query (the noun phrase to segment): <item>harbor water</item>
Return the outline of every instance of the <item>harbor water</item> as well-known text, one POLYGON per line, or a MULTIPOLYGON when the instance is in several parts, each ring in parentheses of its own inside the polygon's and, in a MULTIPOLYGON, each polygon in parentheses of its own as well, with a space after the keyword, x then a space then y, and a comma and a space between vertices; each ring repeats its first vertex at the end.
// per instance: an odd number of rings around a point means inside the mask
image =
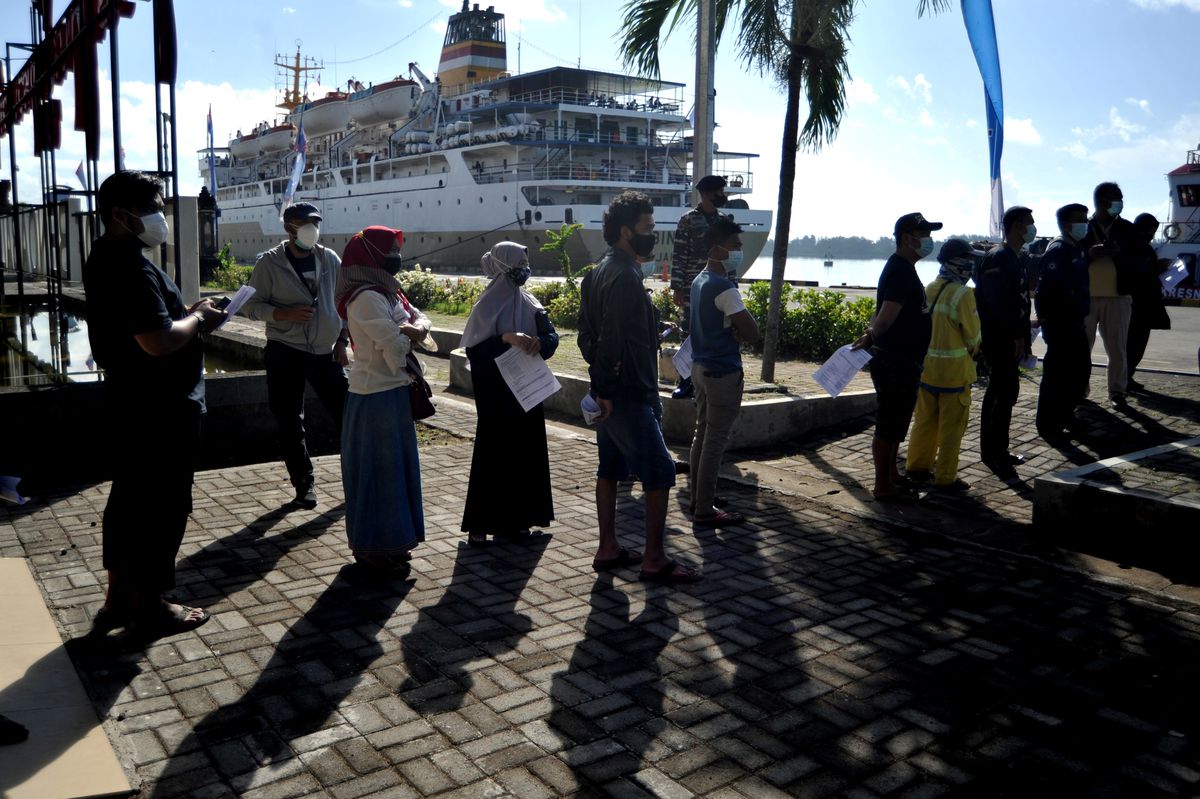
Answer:
MULTIPOLYGON (((858 260, 854 259, 834 260, 832 267, 826 267, 823 260, 817 258, 789 257, 785 271, 785 280, 814 282, 819 287, 854 287, 875 288, 884 265, 885 259, 858 260)), ((744 279, 752 282, 771 280, 772 260, 769 252, 764 251, 747 272, 744 279)), ((927 284, 936 277, 939 265, 935 259, 929 258, 917 263, 917 271, 923 283, 927 284)))

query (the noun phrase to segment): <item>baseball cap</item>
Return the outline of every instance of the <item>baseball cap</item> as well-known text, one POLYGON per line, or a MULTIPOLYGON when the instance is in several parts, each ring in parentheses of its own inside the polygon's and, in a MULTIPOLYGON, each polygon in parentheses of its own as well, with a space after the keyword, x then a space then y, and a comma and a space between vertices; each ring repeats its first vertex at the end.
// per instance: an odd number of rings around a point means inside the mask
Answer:
POLYGON ((919 212, 914 212, 903 215, 896 221, 894 231, 894 236, 899 236, 903 234, 921 230, 930 231, 934 231, 939 230, 943 227, 943 223, 937 222, 931 222, 925 219, 923 215, 919 212))
POLYGON ((958 238, 951 238, 944 243, 937 257, 938 262, 944 263, 954 263, 958 265, 974 265, 975 259, 983 257, 986 253, 983 251, 974 249, 966 239, 958 238))
POLYGON ((716 175, 708 175, 703 177, 696 183, 695 188, 697 191, 704 192, 716 191, 725 188, 727 184, 727 180, 723 177, 716 175))
POLYGON ((300 202, 290 206, 283 212, 283 220, 285 223, 296 219, 304 219, 321 221, 322 217, 319 211, 315 205, 304 202, 300 202))

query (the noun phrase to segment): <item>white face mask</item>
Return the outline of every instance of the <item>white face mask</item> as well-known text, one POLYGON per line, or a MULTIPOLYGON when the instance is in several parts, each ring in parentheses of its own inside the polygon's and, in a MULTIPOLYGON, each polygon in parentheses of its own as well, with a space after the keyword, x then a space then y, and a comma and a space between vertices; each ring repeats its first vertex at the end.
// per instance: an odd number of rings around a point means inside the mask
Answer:
POLYGON ((735 278, 739 276, 743 266, 744 258, 743 252, 739 250, 729 251, 728 257, 724 263, 727 275, 735 278))
POLYGON ((144 229, 138 237, 146 249, 160 246, 167 241, 169 234, 169 227, 163 211, 139 217, 144 229))
POLYGON ((319 238, 319 229, 315 224, 309 223, 298 228, 296 232, 296 245, 303 250, 310 250, 314 248, 319 238))

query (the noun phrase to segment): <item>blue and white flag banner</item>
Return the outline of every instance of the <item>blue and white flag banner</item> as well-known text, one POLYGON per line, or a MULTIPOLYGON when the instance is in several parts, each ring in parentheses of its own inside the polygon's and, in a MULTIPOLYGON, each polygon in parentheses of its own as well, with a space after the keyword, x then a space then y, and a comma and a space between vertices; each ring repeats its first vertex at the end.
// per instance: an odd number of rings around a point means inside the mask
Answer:
POLYGON ((1001 181, 1001 162, 1003 147, 1004 108, 1002 83, 997 41, 991 0, 960 0, 964 22, 984 86, 990 161, 990 187, 991 191, 990 236, 1003 239, 1002 219, 1004 210, 1001 181))
POLYGON ((280 210, 280 218, 282 222, 283 213, 291 204, 305 167, 307 147, 307 142, 303 126, 302 116, 299 121, 297 138, 295 144, 295 149, 297 154, 292 173, 283 195, 280 210))

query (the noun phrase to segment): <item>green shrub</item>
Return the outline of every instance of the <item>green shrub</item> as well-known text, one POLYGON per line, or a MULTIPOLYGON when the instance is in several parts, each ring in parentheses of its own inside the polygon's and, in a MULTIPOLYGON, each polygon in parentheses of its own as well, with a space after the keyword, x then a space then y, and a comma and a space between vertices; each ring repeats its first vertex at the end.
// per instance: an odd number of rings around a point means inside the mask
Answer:
POLYGON ((539 283, 531 286, 527 286, 530 292, 544 307, 549 308, 550 303, 555 299, 565 294, 568 290, 567 283, 558 281, 543 283, 539 283))
POLYGON ((418 264, 415 269, 408 271, 402 271, 397 277, 402 289, 411 302, 419 308, 423 309, 430 308, 441 299, 439 281, 427 270, 423 270, 418 264))
MULTIPOLYGON (((783 310, 780 323, 779 354, 784 357, 798 357, 811 360, 823 360, 829 357, 836 349, 857 339, 866 328, 874 313, 875 303, 870 297, 860 297, 850 302, 845 295, 832 291, 809 289, 795 290, 786 283, 783 288, 783 310)), ((770 283, 756 282, 747 289, 745 303, 765 336, 770 283)))
POLYGON ((230 252, 230 243, 227 242, 217 254, 218 265, 213 269, 212 276, 209 284, 225 290, 236 291, 249 280, 253 267, 246 265, 239 264, 230 252))
POLYGON ((578 329, 580 310, 580 295, 578 291, 565 291, 545 304, 549 318, 556 328, 578 329))
POLYGON ((659 316, 660 321, 667 322, 678 323, 681 317, 680 311, 679 307, 675 304, 673 297, 673 292, 668 288, 664 287, 658 291, 651 294, 652 303, 657 311, 659 316))

